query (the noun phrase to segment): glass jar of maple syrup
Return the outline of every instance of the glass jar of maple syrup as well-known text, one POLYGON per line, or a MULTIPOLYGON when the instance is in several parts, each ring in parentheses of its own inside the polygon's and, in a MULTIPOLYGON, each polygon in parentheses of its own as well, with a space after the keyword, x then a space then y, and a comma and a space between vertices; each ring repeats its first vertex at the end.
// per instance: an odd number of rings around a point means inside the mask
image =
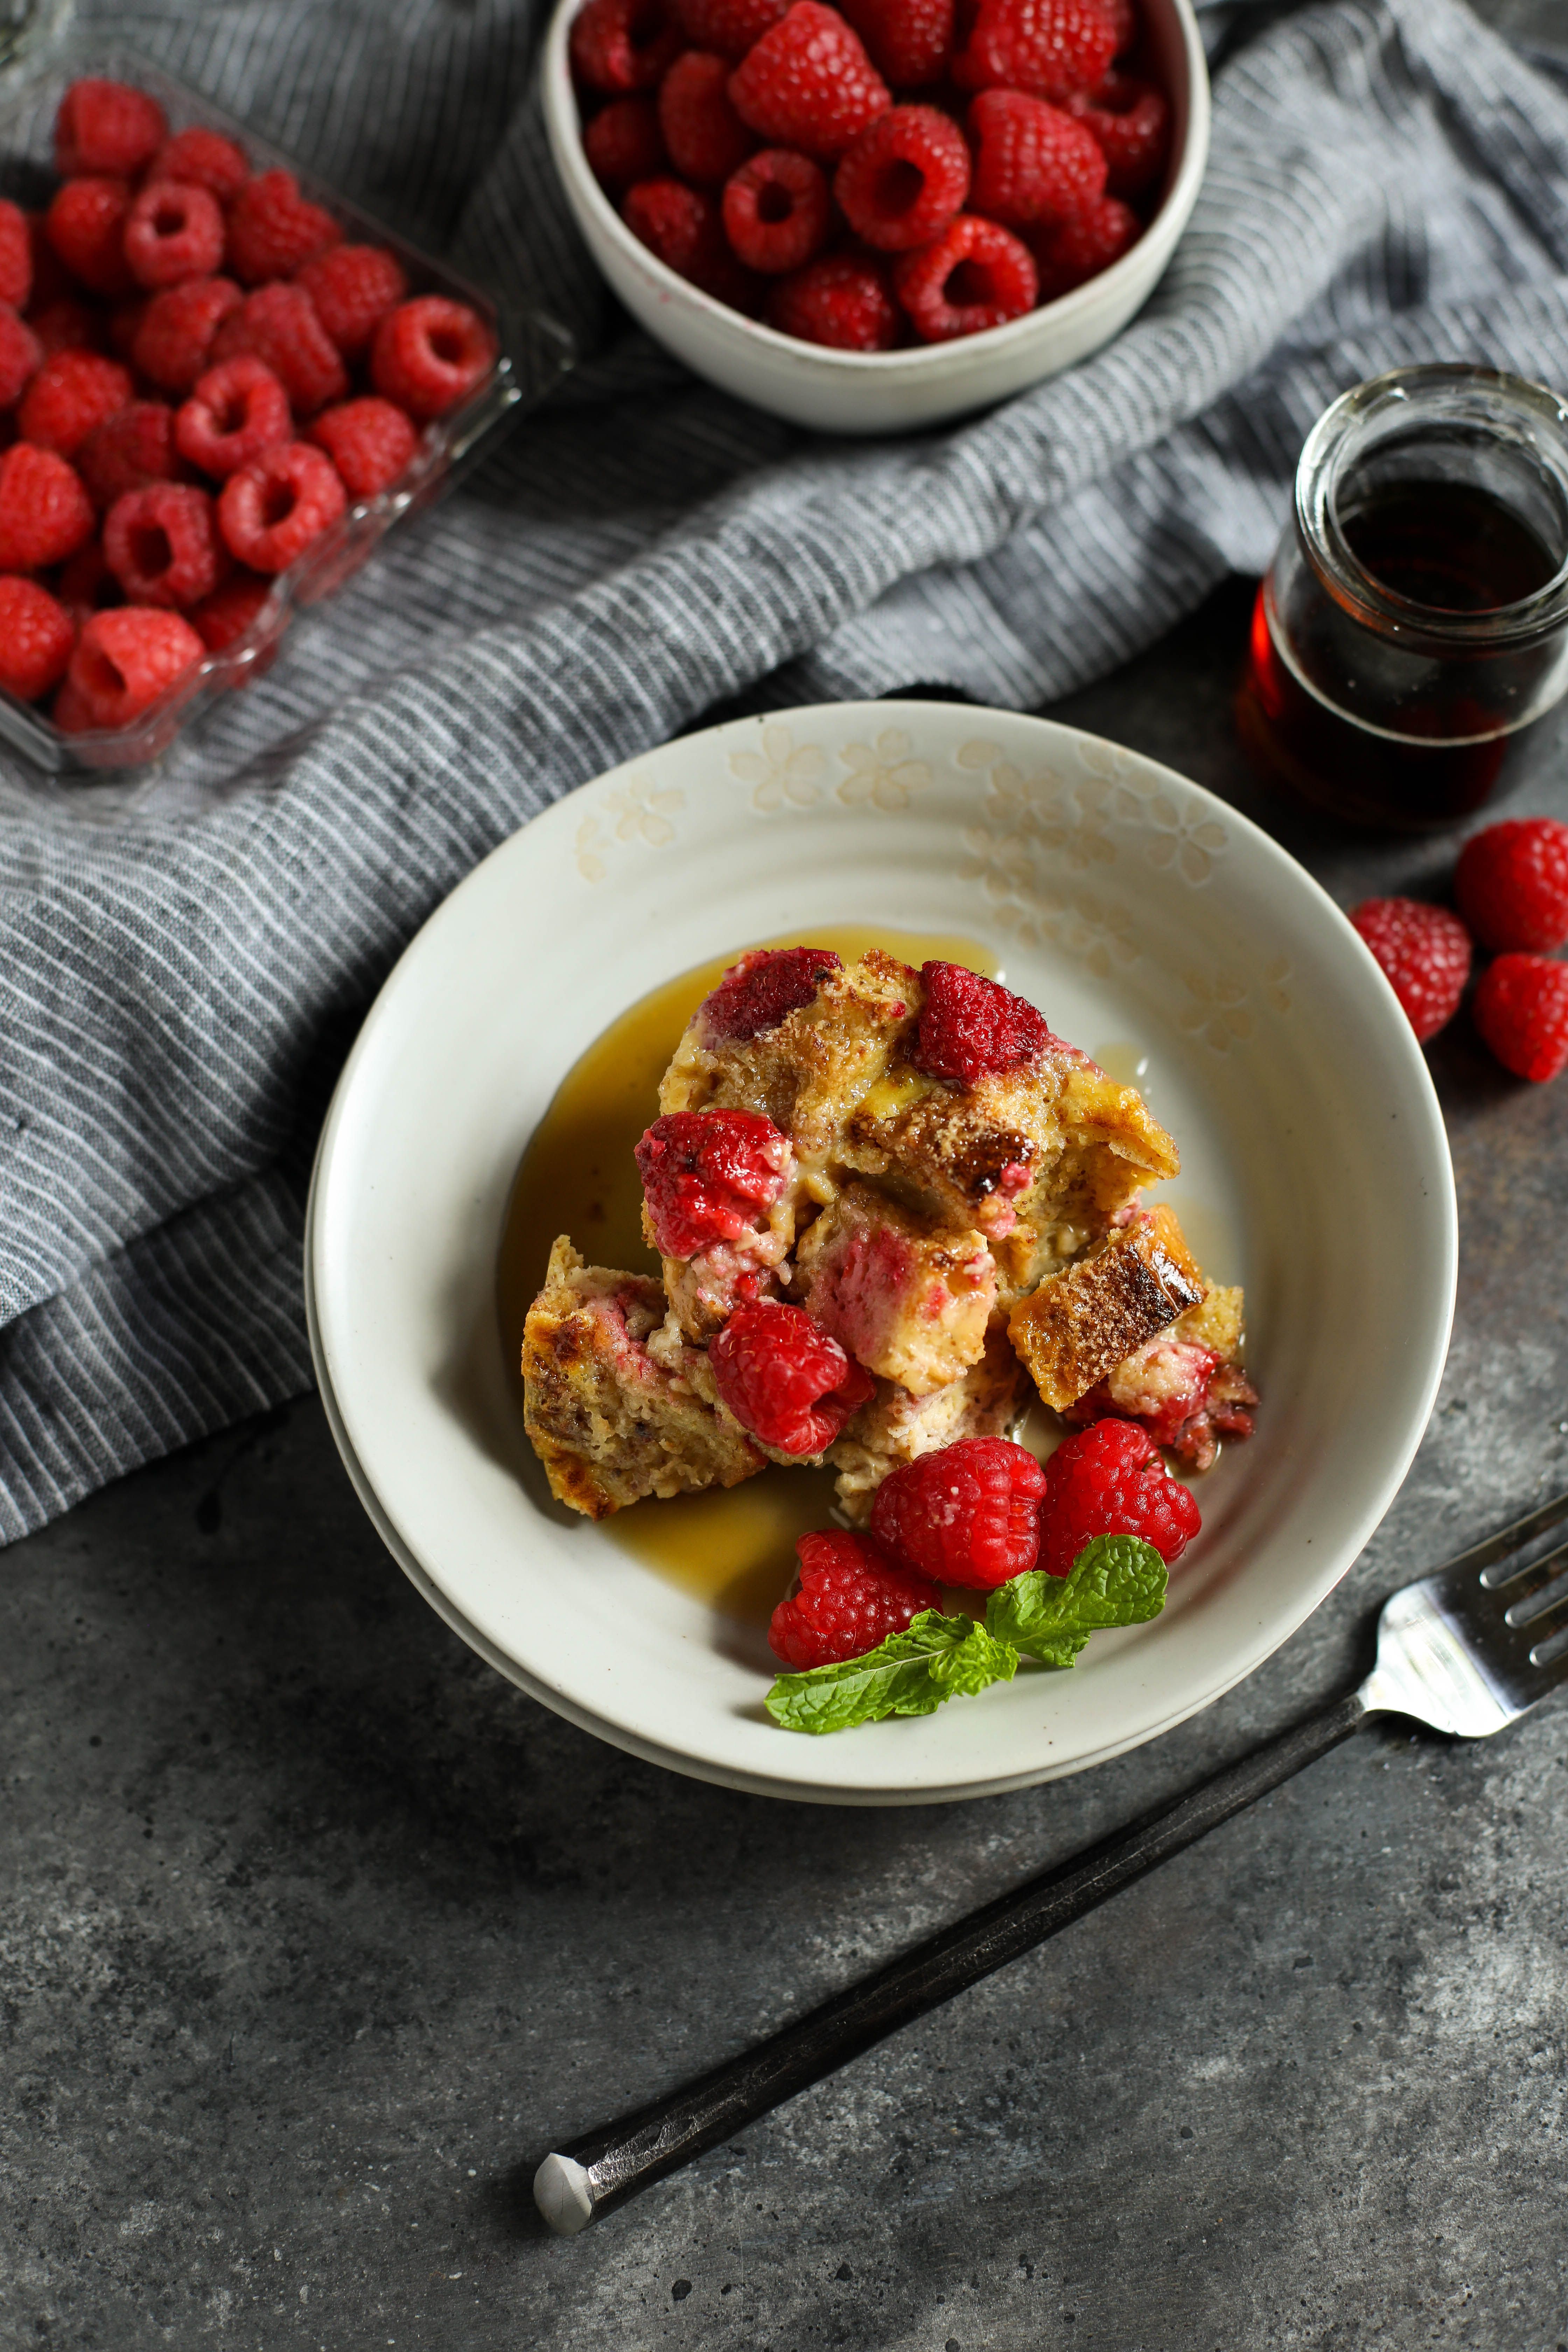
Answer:
POLYGON ((1469 365, 1430 364, 1395 371, 1353 388, 1327 409, 1306 441, 1297 473, 1294 514, 1258 595, 1237 714, 1242 740, 1264 775, 1313 805, 1352 822, 1407 829, 1438 828, 1468 817, 1535 772, 1552 751, 1568 683, 1568 410, 1551 391, 1520 378, 1469 365))

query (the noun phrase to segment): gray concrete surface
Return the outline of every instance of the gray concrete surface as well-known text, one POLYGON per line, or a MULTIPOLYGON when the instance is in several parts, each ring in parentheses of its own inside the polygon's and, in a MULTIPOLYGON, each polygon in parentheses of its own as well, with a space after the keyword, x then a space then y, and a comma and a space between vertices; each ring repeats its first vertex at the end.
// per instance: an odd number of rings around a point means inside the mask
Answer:
MULTIPOLYGON (((1568 1479, 1568 1083, 1531 1091, 1502 1078, 1460 1022, 1433 1054, 1458 1160, 1465 1249, 1457 1338, 1440 1405, 1404 1495, 1347 1583, 1261 1672, 1197 1722, 1089 1776, 1014 1797, 934 1811, 818 1811, 726 1794, 634 1762, 553 1719, 468 1654, 398 1575, 359 1511, 311 1400, 124 1481, 0 1562, 8 1864, 1 1923, 5 2347, 432 2347, 434 2352, 569 2346, 903 2352, 1203 2352, 1286 2346, 1568 2352, 1568 2231, 1563 2137, 1568 1701, 1486 1746, 1369 1732, 1091 1919, 574 2242, 545 2238, 526 2193, 532 2163, 549 2144, 693 2072, 919 1935, 1243 1750, 1357 1673, 1369 1611, 1385 1589, 1568 1479)), ((1247 600, 1235 589, 1121 677, 1077 698, 1068 711, 1245 800, 1226 716, 1247 600)), ((1337 895, 1434 881, 1447 852, 1300 838, 1337 895)))

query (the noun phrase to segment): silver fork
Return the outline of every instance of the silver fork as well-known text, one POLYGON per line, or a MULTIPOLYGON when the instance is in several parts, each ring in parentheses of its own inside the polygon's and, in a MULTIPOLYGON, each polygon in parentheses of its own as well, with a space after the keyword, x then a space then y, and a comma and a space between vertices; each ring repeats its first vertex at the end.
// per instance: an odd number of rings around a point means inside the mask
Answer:
POLYGON ((533 2179, 534 2201, 552 2231, 571 2236, 649 2183, 714 2147, 907 2023, 1036 1946, 1310 1764, 1375 1717, 1397 1713, 1452 1737, 1485 1738, 1510 1725, 1568 1679, 1568 1542, 1532 1559, 1518 1557, 1568 1516, 1565 1493, 1469 1549, 1435 1573, 1394 1593, 1380 1613, 1375 1667, 1359 1687, 1210 1779, 1163 1812, 1148 1817, 961 1919, 753 2047, 660 2101, 573 2140, 543 2158, 533 2179))

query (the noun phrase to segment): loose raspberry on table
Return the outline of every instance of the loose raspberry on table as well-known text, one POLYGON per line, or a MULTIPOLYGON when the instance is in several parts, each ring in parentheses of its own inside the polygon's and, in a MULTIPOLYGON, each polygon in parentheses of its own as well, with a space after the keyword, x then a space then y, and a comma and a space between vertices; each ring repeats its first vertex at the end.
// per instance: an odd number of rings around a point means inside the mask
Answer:
POLYGON ((795 1547, 800 1564, 798 1593, 780 1602, 773 1612, 769 1632, 770 1646, 785 1665, 801 1672, 861 1656, 909 1625, 922 1612, 942 1608, 942 1595, 934 1584, 889 1560, 876 1544, 864 1536, 839 1530, 825 1530, 798 1537, 795 1547))
POLYGON ((725 241, 719 206, 708 194, 689 187, 675 178, 663 176, 638 183, 626 193, 622 210, 628 228, 667 266, 712 297, 742 310, 752 307, 752 291, 761 281, 746 272, 725 241))
POLYGON ((960 964, 931 961, 921 967, 925 992, 912 1059, 930 1075, 973 1087, 981 1077, 1036 1060, 1051 1041, 1047 1024, 1034 1006, 1004 987, 960 964))
POLYGON ((58 352, 72 349, 99 349, 101 338, 101 314, 70 297, 64 297, 40 308, 35 305, 26 322, 36 338, 45 359, 58 352))
POLYGON ((1568 966, 1537 954, 1509 952, 1500 955, 1483 974, 1475 994, 1474 1013, 1477 1028, 1492 1053, 1514 1075, 1539 1084, 1552 1080, 1568 1066, 1568 966))
POLYGON ((410 465, 419 443, 416 429, 404 411, 391 403, 371 395, 325 410, 308 429, 307 437, 328 454, 351 498, 368 499, 399 479, 410 465))
POLYGON ((120 180, 86 176, 67 181, 55 194, 46 215, 46 231, 52 248, 64 265, 89 291, 113 300, 134 293, 137 284, 124 256, 123 236, 132 202, 131 193, 120 180))
POLYGON ((121 587, 104 559, 100 541, 94 537, 84 543, 59 570, 55 583, 58 600, 78 631, 94 612, 112 607, 123 602, 121 587))
POLYGON ((851 1413, 875 1393, 875 1381, 838 1344, 821 1332, 803 1308, 773 1301, 738 1306, 709 1346, 709 1360, 721 1398, 744 1428, 766 1445, 793 1455, 819 1455, 837 1437, 851 1413))
POLYGON ((1068 1438, 1045 1465, 1045 1490, 1040 1510, 1039 1568, 1064 1578, 1085 1545, 1101 1534, 1127 1534, 1150 1543, 1171 1567, 1201 1527, 1201 1514, 1190 1491, 1169 1474, 1150 1434, 1135 1422, 1107 1419, 1068 1438))
POLYGON ((19 207, 9 200, 0 199, 0 300, 18 312, 26 310, 32 296, 33 263, 32 235, 27 217, 19 207))
POLYGON ((662 1115, 647 1129, 635 1149, 648 1222, 661 1256, 688 1259, 716 1241, 737 1240, 752 1231, 779 1196, 793 1158, 788 1139, 769 1118, 744 1110, 721 1108, 662 1115))
POLYGON ((1089 131, 1049 102, 1010 90, 990 89, 978 95, 969 110, 970 131, 977 144, 972 203, 988 215, 1009 225, 1057 224, 1083 211, 1103 194, 1107 173, 1106 157, 1089 131))
POLYGON ((288 276, 326 248, 341 241, 343 230, 329 213, 302 195, 293 173, 274 168, 247 182, 234 200, 228 216, 227 257, 231 272, 248 287, 288 276))
POLYGON ((765 275, 783 274, 801 267, 815 256, 826 237, 832 206, 826 181, 819 166, 808 157, 785 149, 766 149, 752 156, 731 175, 723 191, 721 211, 724 231, 731 248, 742 264, 765 275))
POLYGON ((227 567, 227 554, 216 534, 213 501, 205 490, 186 483, 158 483, 121 496, 105 517, 102 538, 105 559, 132 604, 187 608, 210 594, 227 567))
POLYGON ((1543 817, 1510 820, 1487 827, 1466 843, 1457 864, 1454 885, 1459 912, 1476 940, 1494 950, 1551 951, 1568 942, 1568 824, 1543 817))
POLYGON ((952 77, 961 87, 973 90, 994 87, 1016 89, 1059 104, 1075 91, 1090 89, 1101 81, 1116 55, 1117 33, 1100 0, 981 0, 967 44, 953 59, 952 77))
POLYGON ((668 166, 655 99, 642 95, 611 100, 589 120, 583 131, 584 155, 601 185, 613 195, 619 195, 637 182, 658 176, 668 166))
POLYGON ((1142 226, 1136 214, 1119 199, 1102 196, 1076 215, 1037 236, 1033 244, 1039 273, 1040 300, 1057 299, 1102 272, 1129 249, 1142 233, 1142 226))
POLYGON ((98 425, 76 453, 75 465, 91 500, 101 513, 128 492, 178 478, 182 469, 174 437, 174 411, 160 401, 133 401, 98 425))
POLYGON ((671 20, 661 0, 588 0, 572 25, 569 41, 570 60, 580 79, 591 89, 613 96, 654 90, 686 43, 679 26, 671 20))
POLYGON ((837 11, 815 0, 796 0, 781 20, 760 37, 731 78, 730 97, 742 121, 769 143, 797 149, 822 161, 834 161, 892 102, 890 91, 871 63, 858 37, 837 11))
POLYGON ((97 425, 129 404, 134 386, 130 371, 117 362, 91 352, 66 350, 47 360, 33 377, 17 411, 17 428, 21 439, 68 457, 73 455, 97 425))
POLYGON ((77 635, 71 620, 59 603, 36 582, 19 575, 0 576, 0 687, 25 701, 35 701, 48 692, 65 674, 77 635))
POLYGON ((674 13, 689 43, 701 49, 715 52, 738 63, 761 36, 785 15, 790 0, 675 0, 674 13))
POLYGON ((1140 194, 1152 185, 1163 169, 1169 151, 1171 111, 1165 94, 1151 82, 1114 71, 1090 94, 1076 93, 1066 101, 1066 110, 1093 135, 1106 158, 1108 193, 1123 199, 1140 194))
POLYGON ((160 150, 149 170, 147 181, 171 180, 203 187, 222 204, 231 203, 249 176, 249 166, 243 152, 237 144, 214 130, 194 125, 173 136, 160 150))
POLYGON ((873 248, 892 252, 910 250, 939 236, 962 209, 970 188, 971 158, 963 134, 952 118, 931 106, 899 105, 879 118, 852 144, 836 169, 834 196, 852 228, 873 248))
POLYGON ((709 1041, 748 1040, 780 1024, 788 1013, 813 1002, 823 976, 842 968, 840 956, 829 950, 804 946, 783 950, 753 950, 726 970, 720 982, 700 1006, 698 1017, 709 1041))
POLYGON ((841 12, 861 39, 875 67, 891 88, 898 91, 941 81, 952 59, 954 36, 954 0, 847 0, 841 12))
POLYGON ((729 100, 730 60, 715 53, 689 49, 673 63, 659 88, 657 103, 658 127, 668 161, 678 173, 699 185, 720 186, 744 163, 757 142, 729 100))
POLYGON ((295 415, 305 416, 346 395, 350 382, 342 357, 323 328, 309 295, 299 284, 273 283, 259 288, 247 296, 242 308, 226 319, 214 336, 210 355, 217 365, 243 354, 254 355, 267 365, 283 386, 295 415))
POLYGON ((407 278, 396 257, 384 247, 360 245, 338 245, 304 265, 293 281, 308 295, 322 327, 344 359, 363 358, 382 319, 407 296, 407 278))
POLYGON ((216 199, 204 187, 171 180, 152 183, 134 199, 126 220, 123 239, 125 258, 137 283, 151 291, 216 272, 224 256, 225 219, 216 199))
POLYGON ((55 165, 63 178, 86 173, 111 174, 127 180, 140 172, 160 150, 167 136, 167 121, 155 100, 140 89, 107 79, 85 78, 71 84, 62 97, 54 125, 55 165))
POLYGON ((8 304, 0 304, 0 411, 14 408, 43 362, 44 352, 37 336, 8 304))
POLYGON ((846 252, 823 257, 781 279, 770 289, 765 309, 766 321, 784 332, 832 348, 881 352, 895 347, 903 318, 893 297, 889 268, 875 255, 846 252))
POLYGON ((274 582, 257 574, 243 572, 232 577, 191 610, 186 616, 210 652, 221 652, 237 641, 255 624, 274 587, 274 582))
POLYGON ((132 363, 159 388, 175 394, 188 394, 210 362, 211 345, 220 325, 240 308, 245 299, 241 289, 231 279, 219 276, 194 279, 154 294, 142 316, 132 348, 132 363))
POLYGON ((1386 975, 1420 1042, 1426 1042, 1445 1026, 1457 1010, 1471 970, 1471 939, 1459 919, 1447 909, 1405 898, 1367 899, 1351 910, 1349 919, 1386 975))
POLYGON ((1039 1546, 1040 1504, 1046 1483, 1039 1463, 1026 1448, 1002 1437, 963 1438, 894 1469, 876 1491, 869 1525, 875 1539, 900 1563, 940 1582, 988 1591, 1035 1567, 1039 1546))
POLYGON ((234 473, 226 484, 218 503, 218 527, 223 539, 237 559, 257 572, 271 574, 284 570, 342 514, 347 503, 343 486, 325 453, 309 444, 295 442, 271 446, 234 473))
POLYGON ((385 316, 375 330, 369 369, 375 390, 422 422, 447 413, 477 388, 494 364, 497 346, 489 327, 468 305, 441 296, 424 295, 400 304, 385 316))
POLYGON ((922 341, 942 341, 997 327, 1034 308, 1037 288, 1037 268, 1029 251, 1013 233, 975 215, 961 214, 931 245, 898 257, 893 268, 895 295, 922 341))
POLYGON ((0 572, 31 572, 65 561, 92 535, 94 511, 81 481, 70 464, 57 453, 20 441, 0 454, 0 572))
POLYGON ((1134 0, 1099 0, 1099 4, 1110 21, 1116 43, 1115 56, 1121 57, 1131 48, 1137 39, 1139 26, 1134 0))
MULTIPOLYGON (((146 607, 126 606, 93 615, 84 625, 69 664, 66 685, 74 690, 89 726, 105 729, 121 728, 134 719, 204 657, 203 642, 187 622, 175 613, 146 607)), ((56 723, 63 723, 57 704, 56 723)))
POLYGON ((190 398, 177 411, 174 430, 180 455, 206 473, 224 479, 270 447, 289 441, 292 430, 289 404, 283 384, 264 361, 248 352, 213 367, 201 376, 190 398))

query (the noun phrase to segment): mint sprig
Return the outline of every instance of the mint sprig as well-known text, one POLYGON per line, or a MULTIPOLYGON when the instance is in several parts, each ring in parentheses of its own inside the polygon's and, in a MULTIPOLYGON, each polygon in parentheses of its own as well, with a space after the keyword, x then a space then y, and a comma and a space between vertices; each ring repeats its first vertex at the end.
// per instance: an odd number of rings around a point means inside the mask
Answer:
POLYGON ((1066 1580, 1034 1570, 1009 1580, 991 1593, 985 1614, 986 1628, 995 1639, 1050 1667, 1070 1667, 1094 1631, 1145 1622, 1159 1614, 1164 1604, 1168 1570, 1154 1547, 1131 1536, 1105 1535, 1093 1538, 1078 1555, 1066 1580))

